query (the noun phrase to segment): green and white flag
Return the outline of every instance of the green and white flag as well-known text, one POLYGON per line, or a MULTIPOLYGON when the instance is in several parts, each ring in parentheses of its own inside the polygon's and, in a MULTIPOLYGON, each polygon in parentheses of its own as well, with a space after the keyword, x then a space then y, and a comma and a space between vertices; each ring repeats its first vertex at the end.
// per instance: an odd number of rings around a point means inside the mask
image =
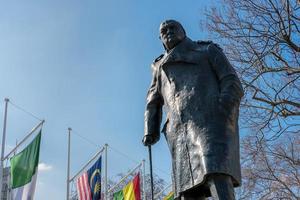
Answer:
POLYGON ((11 167, 11 176, 12 198, 14 200, 32 200, 34 195, 36 183, 38 168, 39 159, 39 155, 41 136, 41 130, 33 141, 23 150, 19 153, 10 159, 11 167))

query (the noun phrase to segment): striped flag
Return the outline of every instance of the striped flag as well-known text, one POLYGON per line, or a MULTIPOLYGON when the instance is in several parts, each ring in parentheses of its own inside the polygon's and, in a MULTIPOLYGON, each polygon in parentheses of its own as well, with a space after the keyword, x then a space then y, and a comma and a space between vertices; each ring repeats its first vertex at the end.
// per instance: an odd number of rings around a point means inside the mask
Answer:
POLYGON ((121 191, 114 193, 113 198, 113 200, 141 200, 140 189, 140 180, 139 173, 138 173, 131 182, 126 185, 121 191))
POLYGON ((11 167, 11 176, 12 198, 14 200, 33 200, 35 189, 37 177, 39 158, 40 147, 41 135, 41 130, 33 141, 23 150, 19 153, 10 159, 11 167))
POLYGON ((77 184, 78 198, 80 200, 92 200, 91 197, 91 192, 88 181, 88 175, 86 171, 85 173, 84 173, 78 178, 77 182, 76 186, 77 184))
POLYGON ((81 200, 100 200, 101 198, 101 157, 100 157, 91 168, 82 174, 77 180, 76 187, 77 187, 78 199, 81 200))

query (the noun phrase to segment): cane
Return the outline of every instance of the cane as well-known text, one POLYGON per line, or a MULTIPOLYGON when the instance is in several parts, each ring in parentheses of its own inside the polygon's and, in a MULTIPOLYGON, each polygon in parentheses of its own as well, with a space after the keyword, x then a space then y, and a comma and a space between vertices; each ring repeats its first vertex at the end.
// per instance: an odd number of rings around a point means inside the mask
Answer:
POLYGON ((150 176, 151 190, 151 199, 154 200, 154 196, 153 183, 153 175, 152 171, 153 173, 152 168, 152 156, 151 149, 151 145, 148 146, 149 156, 150 170, 150 176))

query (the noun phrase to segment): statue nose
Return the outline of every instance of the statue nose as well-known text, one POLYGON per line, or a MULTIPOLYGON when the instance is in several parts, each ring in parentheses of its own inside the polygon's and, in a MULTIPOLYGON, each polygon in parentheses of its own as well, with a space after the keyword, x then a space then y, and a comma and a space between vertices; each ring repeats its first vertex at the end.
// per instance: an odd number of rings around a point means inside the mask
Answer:
POLYGON ((173 34, 174 33, 173 29, 167 29, 167 34, 173 34))

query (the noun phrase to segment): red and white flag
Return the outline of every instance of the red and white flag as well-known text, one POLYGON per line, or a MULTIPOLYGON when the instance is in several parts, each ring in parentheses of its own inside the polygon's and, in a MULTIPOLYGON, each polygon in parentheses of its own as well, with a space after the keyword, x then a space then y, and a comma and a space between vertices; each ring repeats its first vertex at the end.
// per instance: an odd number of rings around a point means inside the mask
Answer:
POLYGON ((92 197, 90 188, 88 180, 88 175, 86 171, 85 173, 83 173, 77 180, 77 182, 76 186, 77 184, 78 198, 80 200, 92 200, 92 197))

